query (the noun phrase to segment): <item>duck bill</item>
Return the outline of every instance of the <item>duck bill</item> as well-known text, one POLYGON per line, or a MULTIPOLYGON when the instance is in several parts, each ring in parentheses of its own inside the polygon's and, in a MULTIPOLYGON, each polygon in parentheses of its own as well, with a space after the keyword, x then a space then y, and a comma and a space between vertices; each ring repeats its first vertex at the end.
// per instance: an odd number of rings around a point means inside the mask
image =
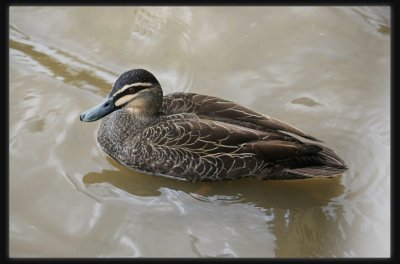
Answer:
POLYGON ((111 113, 117 109, 114 103, 113 98, 114 97, 108 97, 107 99, 98 105, 84 112, 80 115, 80 120, 86 122, 92 122, 102 118, 103 117, 111 113))

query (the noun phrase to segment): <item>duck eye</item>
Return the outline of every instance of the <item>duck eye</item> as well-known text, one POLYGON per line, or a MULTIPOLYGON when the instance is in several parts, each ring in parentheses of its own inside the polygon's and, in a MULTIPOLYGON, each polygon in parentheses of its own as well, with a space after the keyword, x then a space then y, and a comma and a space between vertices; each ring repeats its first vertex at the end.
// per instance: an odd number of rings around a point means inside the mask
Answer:
POLYGON ((129 90, 130 93, 134 93, 135 92, 135 88, 133 87, 132 86, 129 90))

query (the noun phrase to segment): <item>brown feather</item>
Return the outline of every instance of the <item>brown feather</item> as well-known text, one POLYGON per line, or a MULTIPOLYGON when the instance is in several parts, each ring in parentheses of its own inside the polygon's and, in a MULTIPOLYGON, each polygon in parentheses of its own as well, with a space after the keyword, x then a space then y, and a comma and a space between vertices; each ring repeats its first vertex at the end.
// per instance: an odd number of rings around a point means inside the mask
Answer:
POLYGON ((164 96, 164 102, 161 110, 168 115, 172 114, 185 112, 188 113, 194 113, 205 118, 223 121, 228 123, 237 124, 247 127, 262 130, 272 130, 289 132, 302 137, 315 141, 321 141, 290 125, 274 118, 260 114, 250 109, 230 101, 215 97, 190 93, 175 93, 164 96))
POLYGON ((322 150, 322 148, 316 145, 302 143, 298 143, 276 140, 268 141, 262 140, 254 141, 244 144, 247 151, 255 153, 268 159, 272 161, 276 161, 288 159, 292 159, 300 156, 316 154, 318 152, 322 150))

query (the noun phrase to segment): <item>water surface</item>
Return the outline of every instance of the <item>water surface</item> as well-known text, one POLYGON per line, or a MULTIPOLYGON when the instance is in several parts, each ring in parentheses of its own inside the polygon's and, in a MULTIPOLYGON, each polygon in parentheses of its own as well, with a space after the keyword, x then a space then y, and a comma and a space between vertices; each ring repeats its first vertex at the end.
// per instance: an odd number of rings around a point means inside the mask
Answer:
POLYGON ((10 179, 9 253, 11 257, 370 257, 390 256, 390 82, 390 9, 386 7, 41 7, 10 7, 9 43, 10 71, 9 125, 10 179), (322 140, 342 157, 351 169, 341 177, 330 179, 286 181, 262 181, 251 179, 212 183, 190 183, 132 172, 107 157, 96 143, 96 132, 100 122, 81 123, 78 114, 98 103, 107 94, 117 77, 126 70, 139 67, 148 69, 156 75, 166 93, 184 91, 223 97, 289 123, 322 140))

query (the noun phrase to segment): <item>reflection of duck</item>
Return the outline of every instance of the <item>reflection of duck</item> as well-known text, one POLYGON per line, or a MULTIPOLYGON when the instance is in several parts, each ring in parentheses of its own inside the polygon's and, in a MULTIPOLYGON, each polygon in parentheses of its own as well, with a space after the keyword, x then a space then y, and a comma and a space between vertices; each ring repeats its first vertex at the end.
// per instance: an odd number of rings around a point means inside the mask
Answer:
MULTIPOLYGON (((140 173, 134 173, 124 166, 107 157, 110 163, 115 168, 98 172, 90 172, 83 176, 82 182, 86 184, 97 184, 106 183, 133 195, 143 197, 163 195, 163 188, 190 194, 195 198, 204 201, 213 202, 222 204, 233 203, 252 204, 258 207, 268 209, 268 208, 283 209, 315 208, 328 205, 329 201, 343 193, 344 187, 340 182, 340 178, 327 179, 323 178, 312 180, 313 184, 311 184, 307 181, 275 181, 263 182, 253 179, 240 179, 229 182, 201 182, 193 183, 165 178, 153 177, 140 173)), ((101 192, 97 193, 94 189, 90 189, 90 194, 102 198, 104 194, 101 192)), ((105 197, 110 196, 107 192, 105 197)))
POLYGON ((257 113, 240 105, 216 97, 187 93, 175 93, 164 96, 160 84, 150 72, 140 69, 135 69, 124 73, 118 78, 111 92, 104 102, 80 115, 80 120, 90 122, 103 118, 98 133, 98 141, 106 153, 122 164, 129 168, 150 174, 194 181, 208 181, 230 179, 242 177, 254 177, 264 179, 297 179, 334 176, 343 173, 346 169, 344 162, 330 149, 318 144, 303 142, 286 133, 287 132, 315 141, 320 141, 281 121, 257 113))

